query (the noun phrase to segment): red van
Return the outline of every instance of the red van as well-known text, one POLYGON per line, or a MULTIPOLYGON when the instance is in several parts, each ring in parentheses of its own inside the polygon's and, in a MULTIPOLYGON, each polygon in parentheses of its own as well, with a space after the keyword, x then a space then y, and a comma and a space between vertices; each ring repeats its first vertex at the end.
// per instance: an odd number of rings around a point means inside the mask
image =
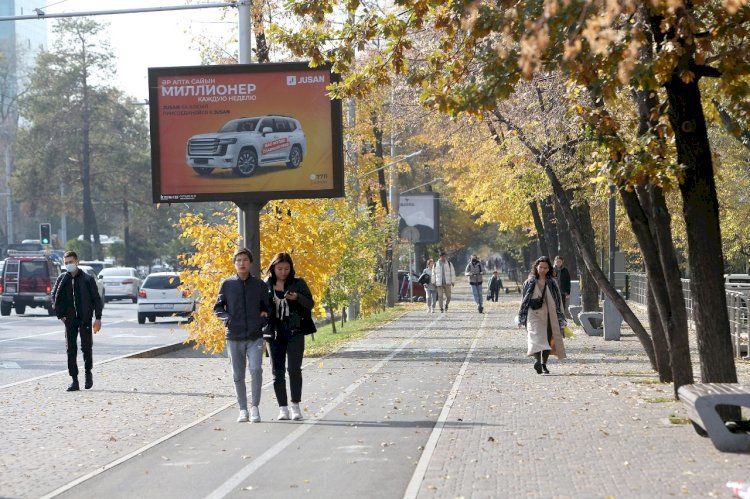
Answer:
POLYGON ((5 316, 10 315, 11 309, 15 309, 17 315, 21 315, 25 313, 27 307, 40 307, 45 308, 51 317, 55 314, 53 304, 52 289, 60 272, 58 267, 49 256, 42 251, 19 251, 9 250, 0 281, 1 300, 0 305, 0 315, 5 316))

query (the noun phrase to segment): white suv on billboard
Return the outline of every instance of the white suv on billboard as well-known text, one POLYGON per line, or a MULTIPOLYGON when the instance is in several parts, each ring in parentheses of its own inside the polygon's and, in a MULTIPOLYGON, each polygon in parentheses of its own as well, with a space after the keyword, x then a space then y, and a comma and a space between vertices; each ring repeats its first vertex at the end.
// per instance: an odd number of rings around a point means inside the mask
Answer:
POLYGON ((233 119, 224 124, 218 132, 194 135, 187 142, 187 163, 200 175, 209 175, 215 168, 232 169, 240 176, 251 176, 259 166, 284 164, 291 168, 299 167, 306 153, 306 139, 299 121, 291 117, 278 115, 233 119))

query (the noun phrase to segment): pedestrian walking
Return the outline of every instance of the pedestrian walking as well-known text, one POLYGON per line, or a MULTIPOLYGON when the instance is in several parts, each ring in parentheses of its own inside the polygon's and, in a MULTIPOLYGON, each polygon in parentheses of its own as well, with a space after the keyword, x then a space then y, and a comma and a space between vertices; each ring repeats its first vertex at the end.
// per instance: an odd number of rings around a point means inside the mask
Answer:
POLYGON ((262 374, 263 328, 267 325, 269 312, 271 307, 268 287, 263 281, 251 274, 250 267, 253 260, 252 252, 245 248, 240 248, 232 256, 236 274, 223 280, 220 284, 214 308, 215 315, 224 322, 228 352, 232 367, 234 386, 239 409, 238 422, 260 422, 259 404, 261 396, 262 374), (248 414, 245 374, 246 366, 251 375, 251 406, 248 414))
POLYGON ((435 266, 434 273, 437 295, 437 299, 439 303, 441 312, 447 312, 451 297, 452 288, 455 284, 456 274, 452 263, 447 260, 447 255, 444 251, 440 253, 438 261, 435 266))
POLYGON ((571 280, 570 273, 564 265, 564 260, 562 256, 557 255, 554 260, 553 274, 561 293, 561 300, 563 312, 567 319, 572 319, 569 309, 569 298, 571 291, 571 280))
POLYGON ((503 284, 501 279, 498 274, 498 271, 493 271, 493 274, 488 284, 488 290, 489 292, 488 299, 494 302, 498 301, 500 289, 503 289, 503 284))
POLYGON ((561 296, 555 280, 551 278, 552 263, 547 256, 541 256, 535 261, 529 278, 524 282, 521 303, 518 316, 519 327, 526 327, 528 338, 528 346, 527 355, 535 358, 534 368, 538 374, 548 374, 547 361, 551 353, 555 355, 560 359, 564 359, 566 355, 563 339, 563 329, 567 323, 561 309, 561 296))
POLYGON ((437 292, 436 289, 434 275, 434 271, 435 263, 433 259, 428 259, 426 265, 427 265, 417 281, 425 288, 427 311, 429 313, 434 313, 435 309, 436 297, 437 292))
POLYGON ((281 252, 276 255, 268 266, 266 283, 272 294, 273 304, 270 325, 264 335, 269 344, 274 382, 273 386, 279 407, 278 420, 303 420, 303 414, 300 407, 303 381, 301 369, 305 345, 305 335, 317 332, 311 314, 314 303, 311 291, 304 280, 296 276, 292 259, 288 253, 281 252), (285 375, 285 368, 288 372, 291 397, 291 407, 288 403, 285 375))
POLYGON ((483 299, 484 299, 482 286, 483 282, 484 266, 476 255, 472 255, 470 261, 467 265, 465 270, 465 274, 468 278, 469 283, 472 291, 473 297, 479 313, 483 313, 483 299))
POLYGON ((65 331, 68 372, 72 379, 71 384, 67 387, 67 391, 76 391, 80 389, 78 378, 79 371, 77 363, 77 339, 80 334, 81 340, 81 350, 83 354, 85 374, 85 390, 93 387, 93 377, 92 373, 93 363, 93 334, 98 333, 101 327, 101 321, 103 305, 95 279, 78 268, 79 259, 77 253, 73 251, 64 252, 63 260, 66 271, 58 276, 53 289, 53 301, 56 317, 64 323, 65 331))

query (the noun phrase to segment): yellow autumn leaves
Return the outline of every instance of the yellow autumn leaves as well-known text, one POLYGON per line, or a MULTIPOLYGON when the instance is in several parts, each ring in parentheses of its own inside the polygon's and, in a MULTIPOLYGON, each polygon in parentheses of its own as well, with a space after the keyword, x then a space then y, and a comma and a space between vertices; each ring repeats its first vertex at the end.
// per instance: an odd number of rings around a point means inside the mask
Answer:
MULTIPOLYGON (((381 230, 368 211, 352 209, 344 199, 281 200, 268 203, 261 212, 261 248, 260 263, 262 280, 266 277, 265 270, 276 252, 287 252, 292 255, 297 276, 303 277, 309 286, 316 301, 315 315, 319 317, 324 313, 324 305, 341 305, 341 303, 325 303, 324 296, 357 294, 361 299, 364 313, 375 308, 383 290, 374 282, 373 273, 375 268, 376 248, 383 247, 386 231, 381 230)), ((178 224, 182 232, 181 237, 188 240, 195 248, 194 253, 181 255, 180 259, 185 268, 180 275, 184 285, 199 297, 193 321, 186 325, 190 339, 208 351, 219 352, 224 348, 224 328, 213 312, 213 305, 221 280, 235 272, 231 256, 238 246, 239 237, 235 212, 231 208, 208 217, 189 213, 183 214, 178 224)))

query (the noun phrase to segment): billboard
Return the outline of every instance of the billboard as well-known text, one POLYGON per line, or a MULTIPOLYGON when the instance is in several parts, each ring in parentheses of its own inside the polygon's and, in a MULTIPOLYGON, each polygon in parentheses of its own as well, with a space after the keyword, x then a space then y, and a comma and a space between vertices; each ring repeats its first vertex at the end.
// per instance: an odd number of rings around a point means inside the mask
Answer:
POLYGON ((401 237, 411 243, 435 243, 440 241, 439 226, 439 203, 437 193, 423 193, 425 194, 402 195, 399 199, 399 233, 401 237))
POLYGON ((339 78, 327 66, 310 69, 307 63, 266 64, 149 68, 150 123, 151 127, 153 202, 224 201, 242 202, 294 198, 340 197, 344 196, 341 102, 330 98, 325 87, 339 78))

